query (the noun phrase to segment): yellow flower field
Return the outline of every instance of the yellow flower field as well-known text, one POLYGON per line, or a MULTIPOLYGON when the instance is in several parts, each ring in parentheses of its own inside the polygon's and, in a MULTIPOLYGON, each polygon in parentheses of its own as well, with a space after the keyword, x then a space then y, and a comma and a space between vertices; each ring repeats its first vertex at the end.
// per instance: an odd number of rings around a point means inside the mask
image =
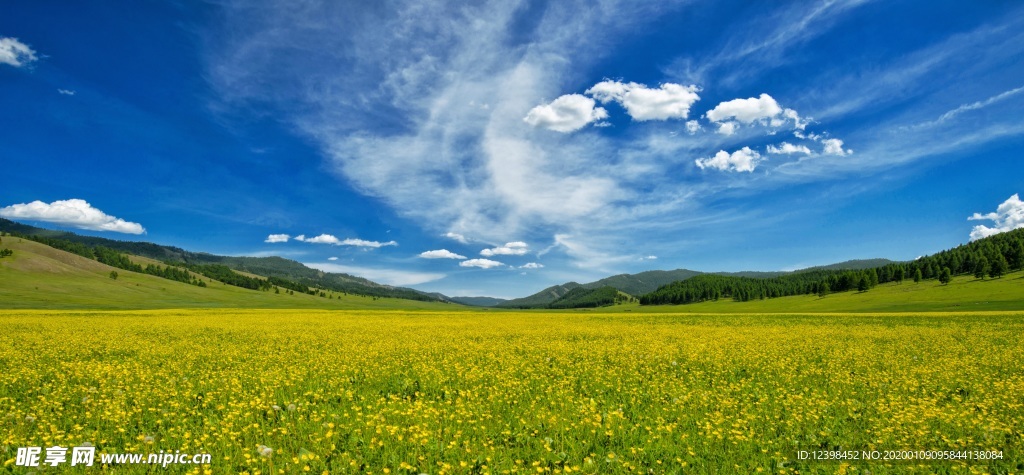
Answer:
POLYGON ((430 474, 583 473, 1024 473, 1024 316, 1019 314, 841 315, 606 315, 588 312, 557 313, 183 310, 122 312, 0 312, 0 473, 316 473, 430 474), (101 453, 211 453, 210 465, 25 468, 14 463, 18 447, 80 446, 87 443, 101 453), (1002 460, 900 461, 800 461, 799 452, 928 450, 1002 451, 1002 460))

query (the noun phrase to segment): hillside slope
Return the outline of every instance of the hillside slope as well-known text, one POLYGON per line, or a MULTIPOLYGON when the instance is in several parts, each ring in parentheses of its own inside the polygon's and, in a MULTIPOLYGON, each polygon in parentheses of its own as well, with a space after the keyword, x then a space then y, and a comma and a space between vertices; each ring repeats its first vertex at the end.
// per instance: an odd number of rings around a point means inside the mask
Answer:
POLYGON ((379 298, 334 294, 334 298, 251 290, 224 284, 204 278, 208 286, 202 287, 119 269, 26 239, 4 236, 2 246, 14 251, 13 255, 0 259, 0 308, 24 309, 131 309, 232 307, 237 308, 319 308, 340 309, 363 308, 416 308, 453 310, 461 307, 457 305, 387 298, 379 298), (110 277, 111 270, 119 273, 116 280, 110 277))
POLYGON ((669 313, 774 313, 782 314, 801 313, 848 313, 1002 311, 1024 311, 1024 272, 1017 271, 996 279, 978 279, 972 276, 958 276, 945 286, 934 280, 925 280, 918 283, 910 281, 882 284, 866 292, 854 291, 834 293, 821 297, 814 295, 803 295, 739 302, 728 299, 680 305, 638 305, 632 304, 610 307, 607 311, 616 312, 669 313))
POLYGON ((183 262, 189 264, 216 264, 225 266, 235 270, 266 277, 276 277, 290 280, 309 287, 318 287, 342 292, 369 296, 390 297, 437 302, 436 298, 417 290, 380 284, 364 278, 341 273, 329 273, 310 268, 298 262, 280 257, 246 257, 222 256, 199 252, 193 252, 171 246, 166 246, 147 242, 121 241, 35 227, 0 218, 0 232, 57 239, 83 244, 90 247, 101 246, 125 253, 157 260, 163 262, 183 262))

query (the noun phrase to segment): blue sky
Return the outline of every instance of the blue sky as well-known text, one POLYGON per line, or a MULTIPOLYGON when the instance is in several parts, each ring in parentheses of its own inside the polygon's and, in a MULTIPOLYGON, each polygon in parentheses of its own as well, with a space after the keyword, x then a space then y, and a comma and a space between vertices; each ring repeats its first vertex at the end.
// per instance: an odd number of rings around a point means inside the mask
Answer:
POLYGON ((567 280, 586 282, 617 273, 682 268, 709 271, 794 269, 858 258, 915 259, 993 232, 1024 226, 1024 160, 1024 8, 1016 2, 890 2, 872 1, 738 2, 597 1, 573 2, 298 2, 260 0, 231 2, 8 2, 0 19, 0 157, 3 164, 0 216, 119 239, 139 239, 225 255, 279 255, 322 268, 450 295, 522 296, 567 280))

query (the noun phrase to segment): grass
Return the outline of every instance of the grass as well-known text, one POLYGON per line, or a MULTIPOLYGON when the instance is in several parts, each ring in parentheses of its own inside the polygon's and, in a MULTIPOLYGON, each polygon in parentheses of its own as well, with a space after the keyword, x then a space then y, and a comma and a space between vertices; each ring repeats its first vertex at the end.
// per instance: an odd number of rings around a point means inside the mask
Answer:
MULTIPOLYGON (((2 246, 14 250, 14 255, 0 260, 0 308, 21 309, 146 309, 173 308, 310 308, 349 309, 353 308, 453 310, 456 305, 400 299, 364 297, 334 293, 334 300, 303 294, 289 294, 251 290, 209 281, 206 288, 114 268, 89 259, 52 248, 32 241, 4 236, 2 246), (119 273, 116 281, 108 276, 113 269, 119 273)), ((157 261, 133 256, 134 261, 143 265, 157 261)))
MULTIPOLYGON (((4 470, 22 474, 13 466, 16 447, 93 444, 100 453, 175 451, 213 454, 210 466, 175 467, 171 473, 563 474, 672 473, 1020 473, 1024 423, 1023 314, 1014 312, 812 316, 800 315, 698 315, 581 313, 264 310, 221 310, 110 311, 0 311, 0 460, 4 470), (797 460, 797 450, 834 449, 1001 449, 1003 460, 885 464, 881 462, 817 463, 797 460)), ((140 464, 107 468, 116 474, 152 473, 140 464)), ((70 474, 100 471, 65 467, 70 474)))
POLYGON ((830 294, 824 297, 812 296, 797 296, 742 302, 735 302, 730 299, 692 304, 655 306, 621 305, 611 307, 606 311, 619 312, 721 313, 847 313, 854 312, 877 313, 902 312, 1024 311, 1024 272, 1017 271, 996 279, 977 279, 972 276, 957 276, 947 285, 941 285, 935 279, 914 283, 911 279, 900 284, 892 283, 882 284, 866 292, 853 291, 830 294))

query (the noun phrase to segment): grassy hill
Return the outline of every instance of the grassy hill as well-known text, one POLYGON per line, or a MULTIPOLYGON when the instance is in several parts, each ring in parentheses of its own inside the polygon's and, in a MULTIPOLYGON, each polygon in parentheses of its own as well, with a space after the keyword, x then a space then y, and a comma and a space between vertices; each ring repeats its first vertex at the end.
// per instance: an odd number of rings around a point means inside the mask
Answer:
POLYGON ((852 291, 830 294, 824 297, 804 295, 738 302, 728 299, 681 305, 623 305, 611 307, 607 311, 616 312, 728 313, 862 313, 956 311, 1024 311, 1024 272, 1017 271, 996 279, 978 279, 972 276, 957 276, 947 285, 943 285, 934 280, 926 280, 916 283, 909 281, 883 284, 865 292, 852 291))
MULTIPOLYGON (((92 260, 25 239, 4 236, 2 247, 14 250, 14 255, 0 259, 0 308, 23 309, 139 309, 174 308, 305 308, 350 309, 354 308, 455 310, 463 307, 457 305, 390 298, 333 294, 334 298, 326 298, 297 293, 293 295, 240 288, 203 278, 207 284, 206 288, 115 268, 92 260), (118 273, 117 280, 109 278, 112 270, 118 273)), ((143 265, 157 262, 149 258, 132 256, 132 260, 143 265)))
POLYGON ((222 256, 200 252, 194 252, 175 247, 143 242, 115 240, 35 227, 0 218, 0 232, 54 239, 85 245, 91 248, 102 246, 119 252, 166 262, 185 263, 195 265, 221 265, 251 275, 282 278, 311 288, 315 287, 364 296, 389 297, 429 301, 438 301, 437 297, 412 289, 381 284, 363 278, 341 273, 329 273, 307 267, 299 262, 279 257, 248 257, 222 256))

